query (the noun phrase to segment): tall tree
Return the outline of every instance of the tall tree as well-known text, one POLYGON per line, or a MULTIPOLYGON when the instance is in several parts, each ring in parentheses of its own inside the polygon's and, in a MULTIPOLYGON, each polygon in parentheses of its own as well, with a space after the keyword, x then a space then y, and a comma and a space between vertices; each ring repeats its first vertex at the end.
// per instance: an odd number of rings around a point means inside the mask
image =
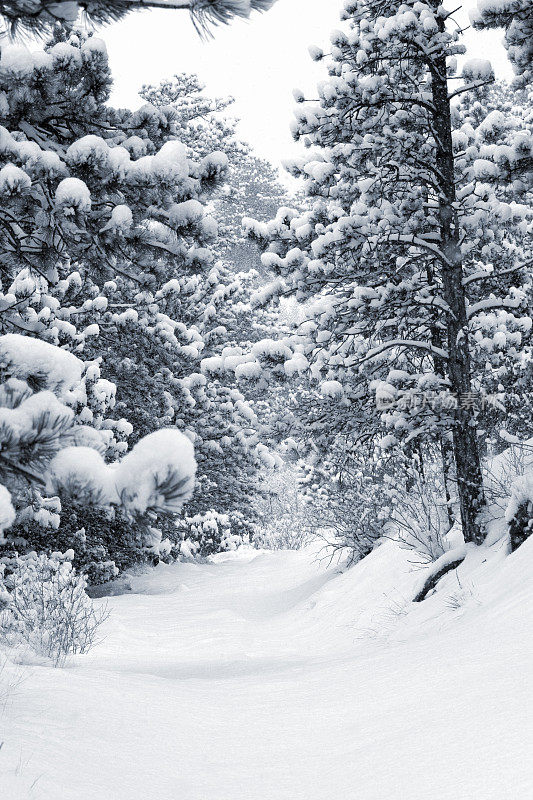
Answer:
MULTIPOLYGON (((461 83, 456 84, 456 56, 465 52, 452 14, 435 1, 386 3, 379 0, 345 2, 343 18, 349 22, 347 31, 334 31, 327 80, 319 85, 319 102, 299 109, 293 132, 311 151, 293 163, 293 174, 304 178, 312 203, 311 211, 302 215, 282 209, 275 221, 266 225, 248 223, 251 235, 270 244, 262 260, 281 275, 266 298, 290 292, 307 304, 308 322, 301 325, 293 348, 302 364, 306 358, 315 377, 323 381, 323 394, 338 397, 343 409, 360 409, 359 420, 379 417, 395 437, 410 440, 451 431, 459 502, 465 540, 480 543, 484 536, 481 514, 484 502, 477 424, 479 410, 473 400, 472 330, 480 313, 500 309, 519 314, 525 303, 523 293, 501 281, 506 268, 519 276, 526 268, 531 214, 526 205, 499 196, 496 187, 520 161, 519 149, 499 142, 490 148, 483 120, 475 129, 455 103, 465 94, 481 93, 494 79, 489 62, 474 60, 464 65, 461 83), (425 404, 428 391, 439 401, 425 404)), ((497 138, 494 115, 486 124, 497 138)), ((315 48, 312 55, 320 60, 324 55, 315 48)))
POLYGON ((132 444, 162 427, 177 426, 194 441, 200 467, 192 509, 218 507, 224 512, 237 509, 260 461, 254 413, 238 390, 200 375, 200 361, 225 342, 236 311, 227 311, 231 300, 245 299, 246 281, 218 264, 213 247, 218 227, 205 206, 229 164, 225 153, 204 150, 201 156, 180 140, 185 132, 182 117, 170 105, 160 109, 148 103, 135 113, 107 105, 111 80, 105 47, 102 40, 59 26, 42 53, 4 43, 1 50, 0 81, 2 88, 0 168, 1 211, 0 262, 3 289, 0 322, 4 330, 28 334, 72 350, 88 359, 82 383, 73 399, 77 422, 99 429, 95 439, 106 442, 108 459, 124 449, 128 432, 132 444), (115 403, 124 418, 113 423, 106 414, 115 403))

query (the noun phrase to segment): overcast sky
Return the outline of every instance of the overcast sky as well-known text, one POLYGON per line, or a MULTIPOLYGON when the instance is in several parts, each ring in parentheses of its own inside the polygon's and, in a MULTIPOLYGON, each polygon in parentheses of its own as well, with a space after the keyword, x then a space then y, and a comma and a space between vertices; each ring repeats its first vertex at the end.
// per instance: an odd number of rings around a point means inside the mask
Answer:
MULTIPOLYGON (((109 53, 115 84, 113 101, 117 104, 134 108, 141 104, 137 92, 143 83, 156 83, 179 72, 198 72, 211 94, 235 96, 234 112, 241 119, 240 133, 259 153, 278 165, 280 160, 294 152, 289 126, 294 106, 291 90, 299 88, 312 97, 317 81, 325 77, 324 65, 311 61, 307 49, 311 43, 327 47, 331 30, 340 27, 339 10, 343 0, 278 0, 272 9, 263 15, 254 14, 248 22, 241 21, 217 29, 213 40, 206 42, 199 39, 186 12, 158 10, 135 13, 102 31, 109 53)), ((501 42, 503 32, 467 32, 468 57, 490 58, 498 76, 510 78, 511 72, 501 42)), ((465 7, 471 7, 477 0, 466 0, 465 7)))

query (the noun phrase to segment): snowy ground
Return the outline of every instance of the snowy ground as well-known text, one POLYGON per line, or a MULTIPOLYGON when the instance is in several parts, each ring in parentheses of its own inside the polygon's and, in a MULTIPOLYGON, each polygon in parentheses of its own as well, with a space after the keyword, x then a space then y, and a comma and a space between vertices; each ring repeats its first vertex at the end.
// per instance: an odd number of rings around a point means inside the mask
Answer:
MULTIPOLYGON (((509 558, 501 545, 471 552, 458 572, 443 579, 437 593, 419 605, 410 602, 421 572, 413 571, 407 554, 388 542, 344 575, 317 564, 311 551, 266 553, 242 552, 208 565, 178 564, 135 578, 132 593, 111 598, 105 641, 91 654, 73 661, 67 668, 25 667, 0 716, 0 796, 9 800, 31 797, 40 800, 405 800, 525 800, 533 797, 531 693, 533 594, 533 538, 509 558)), ((0 677, 5 684, 14 672, 7 665, 0 677)))

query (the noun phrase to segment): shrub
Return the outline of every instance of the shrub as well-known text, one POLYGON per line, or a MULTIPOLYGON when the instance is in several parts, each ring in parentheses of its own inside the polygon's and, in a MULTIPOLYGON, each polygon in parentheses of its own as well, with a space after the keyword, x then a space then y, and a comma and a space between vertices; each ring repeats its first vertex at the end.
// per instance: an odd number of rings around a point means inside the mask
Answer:
POLYGON ((347 559, 348 566, 355 563, 371 552, 375 544, 386 532, 386 527, 391 515, 391 504, 382 466, 357 456, 345 459, 341 465, 332 460, 323 470, 309 468, 303 484, 306 501, 306 526, 309 537, 316 536, 325 542, 325 550, 332 558, 336 555, 347 559))
POLYGON ((439 474, 437 461, 428 457, 422 466, 420 458, 416 456, 407 457, 404 453, 396 452, 389 456, 370 452, 353 453, 336 451, 321 469, 309 468, 302 483, 306 499, 305 524, 309 536, 315 535, 324 540, 326 552, 348 558, 349 565, 368 555, 381 538, 394 538, 404 547, 413 551, 418 562, 435 561, 445 551, 444 538, 450 527, 443 479, 439 474))
POLYGON ((293 550, 300 549, 308 542, 311 532, 309 526, 310 507, 301 491, 301 476, 298 471, 286 464, 283 468, 271 471, 267 476, 262 486, 263 491, 258 504, 262 521, 260 534, 256 538, 256 543, 267 549, 289 549, 293 550))
POLYGON ((510 546, 513 553, 533 532, 533 471, 530 470, 523 475, 515 479, 506 511, 506 520, 509 526, 510 546))
POLYGON ((180 519, 175 523, 182 539, 181 554, 188 556, 207 556, 220 552, 234 550, 244 544, 250 544, 250 536, 240 514, 223 514, 211 509, 204 513, 180 519))
POLYGON ((391 527, 402 547, 413 551, 418 561, 422 563, 436 561, 446 550, 444 539, 450 527, 446 512, 443 488, 430 464, 426 464, 426 475, 422 474, 415 465, 408 470, 409 484, 408 488, 399 488, 390 481, 388 493, 391 510, 391 527))
POLYGON ((0 565, 0 637, 7 645, 14 646, 24 643, 36 653, 50 659, 56 666, 62 664, 69 654, 86 653, 95 643, 98 629, 107 616, 106 608, 96 609, 85 591, 87 583, 85 576, 77 575, 70 560, 72 552, 63 555, 57 552, 51 556, 32 554, 13 558, 9 563, 0 565))

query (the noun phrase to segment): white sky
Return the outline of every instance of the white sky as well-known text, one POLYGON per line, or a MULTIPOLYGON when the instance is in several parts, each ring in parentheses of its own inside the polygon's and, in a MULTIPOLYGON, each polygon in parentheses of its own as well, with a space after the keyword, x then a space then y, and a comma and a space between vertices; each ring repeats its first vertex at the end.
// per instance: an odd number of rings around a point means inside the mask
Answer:
MULTIPOLYGON (((143 83, 156 83, 179 72, 197 72, 211 94, 235 96, 234 114, 241 118, 240 133, 258 152, 276 164, 293 152, 295 147, 289 129, 294 105, 292 89, 299 88, 312 98, 317 81, 326 77, 324 64, 312 62, 306 50, 311 43, 327 48, 331 30, 340 26, 339 16, 342 0, 278 0, 272 9, 263 15, 254 14, 248 22, 240 21, 217 29, 213 40, 206 42, 199 39, 186 12, 158 10, 133 13, 124 20, 105 29, 101 33, 107 44, 115 85, 113 100, 115 104, 135 108, 141 103, 136 92, 143 83)), ((498 77, 510 77, 511 73, 501 41, 502 31, 483 33, 468 31, 465 37, 469 57, 490 58, 498 77)), ((466 10, 477 0, 464 0, 466 10)))

